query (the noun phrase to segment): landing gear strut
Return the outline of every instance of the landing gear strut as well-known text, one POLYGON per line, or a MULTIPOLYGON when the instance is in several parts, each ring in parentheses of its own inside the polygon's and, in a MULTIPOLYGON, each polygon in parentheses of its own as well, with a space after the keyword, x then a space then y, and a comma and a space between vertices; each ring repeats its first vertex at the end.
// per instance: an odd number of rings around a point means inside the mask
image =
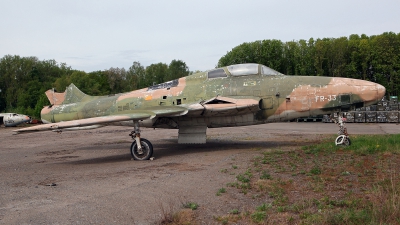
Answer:
POLYGON ((133 131, 129 134, 134 140, 130 148, 131 156, 132 154, 133 159, 138 160, 147 160, 151 158, 153 154, 153 147, 151 143, 151 142, 146 139, 142 138, 140 138, 140 131, 138 123, 138 121, 134 121, 134 131, 133 131))
POLYGON ((335 145, 340 145, 347 146, 351 145, 351 141, 348 134, 347 129, 344 125, 346 118, 343 118, 343 116, 339 114, 338 117, 338 119, 332 119, 337 125, 338 123, 339 128, 338 135, 339 135, 335 140, 335 145))

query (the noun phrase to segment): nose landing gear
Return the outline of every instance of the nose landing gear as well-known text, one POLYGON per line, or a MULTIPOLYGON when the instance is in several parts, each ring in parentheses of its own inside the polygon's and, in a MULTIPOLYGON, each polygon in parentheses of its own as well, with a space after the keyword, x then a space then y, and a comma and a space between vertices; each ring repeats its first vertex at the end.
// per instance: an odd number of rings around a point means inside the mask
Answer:
POLYGON ((338 135, 339 135, 335 140, 335 145, 337 146, 341 145, 343 146, 347 146, 351 145, 351 141, 348 134, 347 129, 344 125, 346 118, 343 118, 343 116, 339 114, 338 117, 338 119, 332 119, 339 127, 338 135))

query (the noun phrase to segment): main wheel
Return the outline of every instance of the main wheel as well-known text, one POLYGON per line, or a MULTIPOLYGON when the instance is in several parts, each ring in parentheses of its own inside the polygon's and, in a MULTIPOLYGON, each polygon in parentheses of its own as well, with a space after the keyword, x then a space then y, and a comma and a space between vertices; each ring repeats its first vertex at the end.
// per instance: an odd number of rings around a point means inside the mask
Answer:
POLYGON ((138 160, 147 160, 151 158, 153 154, 153 147, 151 143, 147 139, 141 138, 141 144, 142 150, 140 153, 138 150, 136 141, 133 142, 130 149, 133 159, 138 160))

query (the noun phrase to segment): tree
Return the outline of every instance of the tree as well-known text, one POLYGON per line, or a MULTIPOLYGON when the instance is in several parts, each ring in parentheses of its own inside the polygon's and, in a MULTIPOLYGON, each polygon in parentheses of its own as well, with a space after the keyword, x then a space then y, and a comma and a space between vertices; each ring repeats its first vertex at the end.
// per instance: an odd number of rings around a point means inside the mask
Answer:
POLYGON ((128 91, 128 89, 126 83, 126 72, 124 68, 120 68, 116 67, 118 68, 111 68, 105 72, 107 76, 108 83, 110 87, 111 94, 114 94, 128 91))
POLYGON ((24 57, 7 55, 0 59, 0 111, 9 111, 27 114, 33 116, 39 116, 34 109, 36 106, 40 96, 44 95, 44 91, 51 88, 54 81, 61 76, 69 73, 71 69, 64 64, 59 64, 54 60, 48 60, 40 61, 35 57, 24 57))
POLYGON ((151 86, 155 84, 159 84, 165 82, 166 80, 167 82, 166 77, 168 73, 168 65, 163 63, 160 63, 156 64, 151 64, 150 66, 146 67, 145 80, 145 86, 151 86))
POLYGON ((398 86, 398 72, 400 69, 400 40, 399 36, 392 32, 387 32, 380 35, 371 37, 371 66, 373 69, 373 80, 381 84, 387 88, 387 93, 390 95, 396 95, 399 93, 398 86))
POLYGON ((330 50, 330 39, 326 38, 324 39, 317 39, 316 43, 315 44, 314 66, 316 70, 316 75, 319 76, 328 75, 328 53, 330 50))
POLYGON ((347 54, 348 53, 347 48, 348 42, 347 37, 340 37, 342 38, 331 39, 330 41, 328 54, 328 63, 329 75, 335 77, 342 77, 344 74, 346 66, 346 62, 347 54))
MULTIPOLYGON (((228 66, 228 65, 245 63, 249 63, 254 61, 253 52, 251 43, 244 43, 240 45, 232 49, 232 50, 222 57, 220 59, 218 63, 218 67, 228 66)), ((262 56, 262 53, 258 53, 261 54, 262 56)))
POLYGON ((172 80, 187 76, 189 75, 189 69, 186 64, 186 63, 181 60, 172 60, 168 67, 168 71, 167 76, 165 80, 166 81, 172 80))
POLYGON ((55 91, 59 92, 63 92, 70 83, 71 83, 70 76, 68 76, 65 74, 60 77, 56 79, 56 80, 53 84, 53 89, 54 87, 55 91))
POLYGON ((144 88, 145 82, 145 69, 139 62, 135 61, 132 65, 127 72, 127 80, 128 86, 130 90, 135 90, 139 88, 144 88))
POLYGON ((308 42, 305 40, 301 40, 298 42, 299 48, 299 55, 296 55, 296 59, 298 62, 296 66, 296 72, 297 70, 299 75, 316 75, 316 71, 314 66, 315 50, 315 43, 313 38, 309 38, 308 42))
POLYGON ((97 87, 98 93, 92 92, 94 96, 95 95, 107 95, 111 93, 111 91, 110 87, 108 83, 108 76, 106 71, 93 71, 95 72, 91 72, 88 74, 90 79, 97 81, 95 82, 97 87))
POLYGON ((299 70, 300 66, 300 49, 298 43, 299 42, 290 41, 292 42, 287 42, 284 46, 284 68, 283 72, 286 74, 290 74, 295 75, 299 74, 298 68, 299 70))

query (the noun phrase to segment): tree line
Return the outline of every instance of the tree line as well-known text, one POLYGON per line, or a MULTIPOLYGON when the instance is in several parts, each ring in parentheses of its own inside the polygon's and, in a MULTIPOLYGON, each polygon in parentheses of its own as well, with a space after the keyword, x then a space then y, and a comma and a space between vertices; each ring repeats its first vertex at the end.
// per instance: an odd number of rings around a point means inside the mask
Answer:
POLYGON ((63 63, 58 63, 54 60, 45 60, 41 61, 36 57, 22 57, 15 55, 7 55, 0 59, 0 112, 14 112, 28 115, 39 118, 41 109, 46 105, 50 104, 44 92, 52 88, 59 92, 63 92, 69 84, 73 83, 83 92, 90 95, 106 95, 120 93, 138 89, 186 76, 190 74, 188 66, 181 60, 172 60, 170 64, 160 63, 155 64, 145 67, 138 62, 134 62, 127 70, 124 68, 112 68, 102 71, 95 71, 87 73, 83 71, 75 70, 63 63))
POLYGON ((284 42, 277 40, 264 40, 241 44, 230 51, 219 60, 218 67, 242 63, 259 63, 270 67, 282 73, 292 75, 301 75, 343 77, 367 80, 379 83, 386 87, 388 95, 398 96, 400 92, 400 33, 396 34, 392 32, 386 32, 382 34, 370 36, 353 34, 348 37, 315 39, 284 42))
MULTIPOLYGON (((270 67, 282 73, 292 75, 329 76, 354 78, 372 81, 382 84, 386 87, 388 95, 400 95, 400 33, 386 32, 380 35, 350 35, 349 37, 314 39, 284 42, 277 40, 264 40, 240 44, 219 59, 217 68, 233 64, 246 63, 259 63, 270 67)), ((13 112, 25 114, 36 117, 40 117, 40 112, 43 106, 49 104, 48 100, 44 93, 48 89, 53 88, 62 93, 69 84, 73 83, 84 92, 90 95, 107 95, 135 90, 186 76, 192 73, 184 61, 180 60, 172 60, 170 64, 158 63, 145 67, 135 60, 128 69, 122 68, 111 68, 107 70, 88 72, 75 70, 63 63, 58 63, 54 60, 40 60, 36 57, 22 57, 15 55, 7 55, 0 59, 0 112, 13 112)))

